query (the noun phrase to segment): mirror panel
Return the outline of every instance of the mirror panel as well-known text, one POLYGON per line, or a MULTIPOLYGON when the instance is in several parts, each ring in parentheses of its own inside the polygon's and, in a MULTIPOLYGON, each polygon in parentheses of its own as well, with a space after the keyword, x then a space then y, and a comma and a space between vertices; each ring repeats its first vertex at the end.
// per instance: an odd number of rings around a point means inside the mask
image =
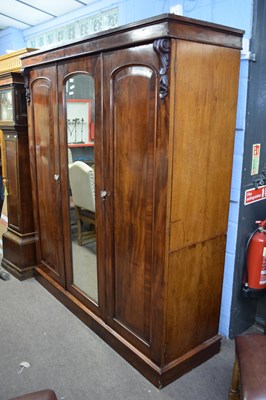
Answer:
POLYGON ((7 121, 12 121, 13 119, 13 108, 12 95, 12 91, 10 90, 1 90, 0 93, 0 120, 7 121))
POLYGON ((68 152, 69 178, 70 229, 71 235, 73 279, 73 284, 87 296, 98 304, 97 250, 96 235, 95 185, 94 143, 95 107, 95 86, 93 77, 84 73, 73 74, 66 82, 65 89, 68 152))

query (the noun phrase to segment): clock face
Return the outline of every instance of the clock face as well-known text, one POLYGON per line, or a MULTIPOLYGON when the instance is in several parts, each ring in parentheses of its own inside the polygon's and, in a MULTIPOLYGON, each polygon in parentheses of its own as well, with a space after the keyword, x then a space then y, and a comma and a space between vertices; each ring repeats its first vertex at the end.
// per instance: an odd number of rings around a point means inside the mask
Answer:
POLYGON ((0 91, 0 120, 13 120, 13 111, 12 98, 12 94, 11 90, 2 90, 4 91, 0 91))

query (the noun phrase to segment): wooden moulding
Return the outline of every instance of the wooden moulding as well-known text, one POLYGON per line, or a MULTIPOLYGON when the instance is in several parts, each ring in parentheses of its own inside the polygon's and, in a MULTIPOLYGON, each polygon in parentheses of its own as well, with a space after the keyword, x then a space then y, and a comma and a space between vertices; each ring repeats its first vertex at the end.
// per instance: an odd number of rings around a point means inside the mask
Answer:
POLYGON ((8 72, 20 72, 21 70, 21 61, 20 56, 30 52, 37 49, 29 48, 24 48, 19 50, 18 50, 2 56, 0 56, 0 74, 8 72))
POLYGON ((150 359, 144 355, 108 325, 100 318, 83 305, 78 299, 69 292, 65 290, 51 278, 41 268, 35 267, 35 279, 50 292, 50 293, 99 336, 148 380, 159 389, 169 384, 209 359, 220 351, 221 341, 221 336, 217 335, 213 337, 167 365, 160 367, 150 359))

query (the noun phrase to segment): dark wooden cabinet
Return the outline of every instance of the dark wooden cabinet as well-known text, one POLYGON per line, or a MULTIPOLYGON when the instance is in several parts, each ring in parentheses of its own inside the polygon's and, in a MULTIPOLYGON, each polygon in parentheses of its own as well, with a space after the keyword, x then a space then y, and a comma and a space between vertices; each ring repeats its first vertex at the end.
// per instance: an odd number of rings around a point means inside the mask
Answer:
POLYGON ((30 156, 35 223, 38 234, 36 278, 51 292, 152 382, 160 388, 218 352, 220 347, 218 329, 229 202, 242 31, 167 14, 92 36, 84 40, 49 50, 32 53, 22 58, 27 87, 30 156), (85 246, 74 246, 71 235, 71 216, 68 149, 68 136, 82 128, 88 107, 91 121, 95 117, 94 136, 94 162, 96 231, 93 263, 97 266, 95 271, 89 268, 90 253, 81 254, 85 246), (84 97, 84 90, 74 88, 81 79, 88 85, 89 99, 84 97), (89 284, 94 280, 95 287, 87 290, 84 283, 88 277, 89 284), (81 272, 83 260, 89 264, 81 274, 81 272))
MULTIPOLYGON (((35 264, 35 248, 36 236, 34 228, 32 201, 32 193, 30 173, 27 118, 24 80, 21 74, 16 72, 7 72, 0 74, 0 128, 4 135, 4 152, 5 172, 4 181, 6 188, 8 219, 8 225, 7 230, 3 235, 3 251, 2 266, 19 279, 23 280, 33 276, 35 264)), ((11 62, 7 65, 10 67, 11 62)))

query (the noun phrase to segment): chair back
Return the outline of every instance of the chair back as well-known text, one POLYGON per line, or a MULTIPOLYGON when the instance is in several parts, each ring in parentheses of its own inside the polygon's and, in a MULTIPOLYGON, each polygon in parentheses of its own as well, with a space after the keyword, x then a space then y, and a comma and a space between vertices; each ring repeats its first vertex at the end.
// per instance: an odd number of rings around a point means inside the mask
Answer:
POLYGON ((73 162, 72 152, 70 148, 68 146, 68 164, 72 164, 73 162))
POLYGON ((83 208, 90 211, 95 212, 95 191, 94 170, 90 166, 85 163, 81 161, 76 161, 69 165, 69 178, 73 201, 76 206, 83 208))

